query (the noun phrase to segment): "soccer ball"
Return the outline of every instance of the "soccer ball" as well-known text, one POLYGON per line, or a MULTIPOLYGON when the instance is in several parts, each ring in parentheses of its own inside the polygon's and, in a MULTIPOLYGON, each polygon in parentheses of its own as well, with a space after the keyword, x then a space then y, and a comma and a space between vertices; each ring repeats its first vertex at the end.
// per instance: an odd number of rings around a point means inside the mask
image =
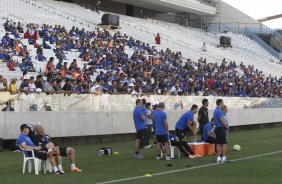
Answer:
POLYGON ((236 144, 236 145, 233 146, 233 150, 236 151, 240 151, 241 150, 241 146, 236 144))

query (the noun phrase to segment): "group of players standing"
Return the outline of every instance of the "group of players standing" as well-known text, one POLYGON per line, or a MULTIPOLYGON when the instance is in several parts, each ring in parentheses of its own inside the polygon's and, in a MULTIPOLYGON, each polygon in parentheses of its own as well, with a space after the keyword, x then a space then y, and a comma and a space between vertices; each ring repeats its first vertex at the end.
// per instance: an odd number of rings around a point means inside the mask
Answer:
POLYGON ((209 103, 207 99, 202 100, 203 105, 198 112, 198 106, 194 104, 189 111, 186 112, 180 117, 175 126, 175 130, 176 136, 169 133, 168 121, 166 112, 164 112, 165 107, 165 103, 162 102, 155 106, 153 113, 149 115, 144 103, 143 104, 141 99, 136 99, 136 106, 133 112, 133 118, 137 134, 135 145, 135 152, 134 157, 142 160, 143 156, 139 153, 141 141, 144 137, 146 133, 146 123, 147 119, 151 119, 153 123, 154 134, 154 138, 156 142, 157 160, 162 159, 161 154, 162 150, 166 156, 165 160, 172 160, 169 147, 170 145, 178 147, 185 157, 186 156, 192 158, 198 157, 201 155, 195 155, 188 145, 184 140, 185 134, 190 131, 193 136, 193 142, 197 142, 197 130, 198 128, 197 123, 194 119, 194 115, 198 113, 199 130, 201 134, 201 141, 203 141, 216 144, 217 162, 229 162, 226 158, 227 146, 227 133, 229 128, 228 121, 226 117, 227 109, 222 99, 218 99, 216 102, 216 107, 213 113, 213 117, 211 121, 209 121, 208 108, 209 103))

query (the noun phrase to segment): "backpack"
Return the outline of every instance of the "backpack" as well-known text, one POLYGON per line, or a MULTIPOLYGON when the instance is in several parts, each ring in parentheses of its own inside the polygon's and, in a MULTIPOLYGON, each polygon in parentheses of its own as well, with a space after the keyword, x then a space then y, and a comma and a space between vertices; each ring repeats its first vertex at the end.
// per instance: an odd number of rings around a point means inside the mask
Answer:
POLYGON ((111 148, 103 147, 101 148, 99 148, 98 151, 98 156, 105 156, 112 155, 113 152, 111 148))

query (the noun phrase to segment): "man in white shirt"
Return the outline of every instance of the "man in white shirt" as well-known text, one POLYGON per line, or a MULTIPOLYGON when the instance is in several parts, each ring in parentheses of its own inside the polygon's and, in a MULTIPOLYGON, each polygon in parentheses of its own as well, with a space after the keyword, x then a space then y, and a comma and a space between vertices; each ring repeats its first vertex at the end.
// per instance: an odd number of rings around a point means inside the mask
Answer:
POLYGON ((34 77, 30 77, 29 85, 28 88, 30 92, 35 92, 36 91, 36 87, 34 81, 34 77))
POLYGON ((102 94, 101 86, 96 82, 98 81, 95 81, 93 86, 91 87, 90 92, 91 94, 100 95, 102 94))
POLYGON ((146 131, 144 139, 144 149, 148 149, 152 147, 153 147, 153 146, 149 144, 149 141, 152 135, 152 126, 153 128, 152 114, 151 103, 146 103, 145 108, 146 106, 147 111, 146 126, 146 131))
POLYGON ((202 46, 201 50, 205 52, 207 51, 207 48, 205 42, 204 42, 202 46))
POLYGON ((226 105, 225 105, 220 109, 222 110, 224 114, 223 118, 225 123, 228 128, 226 131, 226 135, 228 136, 229 126, 229 122, 227 116, 228 109, 226 105))

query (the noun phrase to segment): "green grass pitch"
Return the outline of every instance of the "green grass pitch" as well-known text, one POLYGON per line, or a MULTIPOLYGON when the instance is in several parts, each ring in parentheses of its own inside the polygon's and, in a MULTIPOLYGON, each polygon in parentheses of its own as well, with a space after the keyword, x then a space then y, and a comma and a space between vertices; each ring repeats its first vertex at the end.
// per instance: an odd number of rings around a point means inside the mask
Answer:
MULTIPOLYGON (((208 164, 215 163, 215 156, 206 157, 198 159, 177 158, 172 161, 172 167, 167 167, 167 161, 156 161, 155 148, 140 151, 144 156, 144 160, 134 160, 132 152, 134 141, 125 142, 109 143, 93 145, 75 145, 77 152, 77 166, 84 171, 80 173, 69 173, 69 161, 64 158, 63 163, 64 168, 67 173, 64 175, 55 175, 51 173, 44 174, 42 171, 39 176, 34 176, 34 171, 31 173, 22 174, 22 153, 14 153, 6 150, 0 154, 0 184, 24 184, 28 183, 47 184, 92 184, 114 180, 159 173, 187 168, 186 166, 194 167, 208 164), (103 146, 108 146, 121 153, 115 156, 97 157, 97 149, 103 146)), ((282 152, 276 154, 238 161, 228 164, 223 164, 189 170, 156 176, 149 177, 119 182, 117 183, 123 183, 138 184, 151 183, 155 184, 162 183, 178 184, 191 183, 196 184, 200 183, 223 184, 278 184, 282 183, 282 152)), ((229 138, 229 144, 228 159, 232 160, 252 156, 278 151, 282 150, 282 128, 269 128, 256 130, 236 132, 231 132, 229 138), (235 144, 239 144, 242 149, 238 152, 234 152, 231 147, 235 144)))

